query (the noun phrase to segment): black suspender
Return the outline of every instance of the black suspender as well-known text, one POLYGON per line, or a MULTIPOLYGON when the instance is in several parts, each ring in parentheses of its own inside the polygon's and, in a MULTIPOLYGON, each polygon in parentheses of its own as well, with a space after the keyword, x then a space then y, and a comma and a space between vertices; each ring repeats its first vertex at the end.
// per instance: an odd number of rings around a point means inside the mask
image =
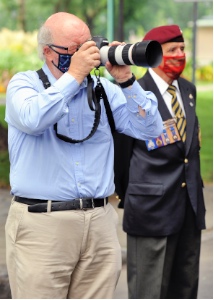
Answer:
POLYGON ((51 86, 51 85, 46 74, 44 72, 42 68, 38 70, 37 71, 37 72, 41 81, 42 81, 45 88, 46 89, 51 86))

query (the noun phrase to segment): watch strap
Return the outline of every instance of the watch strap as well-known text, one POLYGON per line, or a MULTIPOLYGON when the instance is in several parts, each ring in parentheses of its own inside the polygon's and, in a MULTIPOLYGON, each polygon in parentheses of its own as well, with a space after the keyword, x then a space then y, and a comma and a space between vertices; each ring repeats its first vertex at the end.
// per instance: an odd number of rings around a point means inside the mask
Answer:
POLYGON ((134 74, 132 72, 132 77, 128 80, 124 82, 120 83, 117 84, 122 88, 128 88, 126 87, 130 86, 135 82, 136 78, 134 74))

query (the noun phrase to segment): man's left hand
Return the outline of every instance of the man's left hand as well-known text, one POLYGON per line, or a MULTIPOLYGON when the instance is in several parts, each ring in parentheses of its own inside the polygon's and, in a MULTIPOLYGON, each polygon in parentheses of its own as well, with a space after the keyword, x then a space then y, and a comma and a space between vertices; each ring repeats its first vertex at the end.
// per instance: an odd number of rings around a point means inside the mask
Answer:
MULTIPOLYGON (((112 65, 109 61, 107 62, 106 62, 105 66, 108 71, 115 80, 116 82, 121 83, 125 82, 131 78, 132 76, 131 67, 127 65, 112 65)), ((125 45, 125 43, 117 42, 119 41, 115 41, 108 45, 111 47, 112 46, 125 45)))

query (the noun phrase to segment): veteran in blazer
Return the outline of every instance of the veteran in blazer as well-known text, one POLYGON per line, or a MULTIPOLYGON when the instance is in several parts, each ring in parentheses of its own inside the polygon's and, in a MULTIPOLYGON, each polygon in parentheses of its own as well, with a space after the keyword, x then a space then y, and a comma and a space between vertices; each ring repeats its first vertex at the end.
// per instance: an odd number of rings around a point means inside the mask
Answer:
POLYGON ((138 80, 143 89, 152 91, 158 99, 158 108, 163 120, 164 130, 160 137, 146 141, 141 141, 122 135, 115 136, 115 177, 116 191, 121 200, 119 207, 124 208, 123 228, 127 235, 127 270, 129 298, 142 299, 189 299, 197 298, 201 236, 201 230, 205 228, 205 209, 203 193, 203 184, 200 172, 200 127, 196 112, 196 87, 190 82, 180 76, 185 66, 185 45, 182 32, 177 25, 155 27, 145 35, 144 40, 157 40, 162 45, 163 57, 161 64, 156 68, 147 70, 146 74, 138 80))

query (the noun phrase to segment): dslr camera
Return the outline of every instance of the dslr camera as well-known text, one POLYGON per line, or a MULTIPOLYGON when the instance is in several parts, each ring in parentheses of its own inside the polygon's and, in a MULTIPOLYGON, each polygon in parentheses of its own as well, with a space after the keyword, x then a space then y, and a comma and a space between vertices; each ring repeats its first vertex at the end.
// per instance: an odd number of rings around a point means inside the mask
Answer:
POLYGON ((108 47, 109 43, 107 39, 101 36, 92 36, 92 40, 96 42, 96 44, 100 51, 101 61, 101 65, 99 66, 104 66, 108 60, 112 65, 134 65, 144 67, 157 67, 161 63, 162 59, 162 48, 159 42, 152 40, 144 41, 133 44, 128 44, 108 47))

